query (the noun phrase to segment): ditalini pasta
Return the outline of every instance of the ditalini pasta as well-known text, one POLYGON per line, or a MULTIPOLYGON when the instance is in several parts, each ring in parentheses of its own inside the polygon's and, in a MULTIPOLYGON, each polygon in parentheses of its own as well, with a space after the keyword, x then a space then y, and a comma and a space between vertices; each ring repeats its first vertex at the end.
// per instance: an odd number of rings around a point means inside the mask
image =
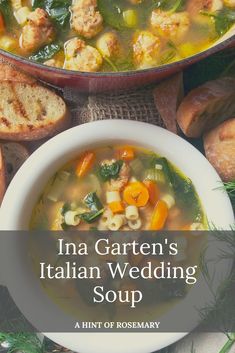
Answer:
MULTIPOLYGON (((87 316, 90 312, 89 322, 93 320, 96 308, 100 319, 101 307, 94 305, 91 299, 92 288, 96 288, 98 297, 110 290, 114 296, 118 292, 127 293, 143 291, 144 301, 139 305, 145 305, 144 312, 150 312, 152 321, 156 319, 155 306, 159 303, 173 303, 186 293, 186 283, 180 280, 174 288, 175 282, 163 282, 156 277, 160 274, 167 275, 170 260, 182 277, 191 262, 196 262, 199 251, 198 245, 202 240, 202 235, 194 232, 188 236, 176 233, 169 238, 178 248, 178 252, 171 248, 174 254, 166 252, 165 267, 161 265, 164 257, 162 253, 167 243, 159 243, 159 236, 169 230, 194 230, 205 229, 207 226, 203 208, 191 180, 184 175, 169 160, 153 151, 136 146, 124 145, 108 145, 86 150, 60 168, 47 184, 41 194, 32 213, 30 226, 31 230, 53 230, 60 235, 59 230, 64 230, 69 239, 74 235, 77 241, 75 246, 78 251, 78 268, 75 261, 72 266, 84 280, 80 282, 80 277, 72 281, 45 281, 43 288, 60 303, 66 298, 72 298, 69 309, 73 316, 80 303, 87 316), (120 278, 114 278, 107 268, 113 271, 119 266, 124 273, 120 278), (132 277, 132 269, 134 274, 141 273, 146 277, 146 281, 141 277, 134 281, 132 277), (94 271, 100 274, 99 278, 94 277, 94 271), (82 251, 85 251, 85 256, 80 256, 82 251), (86 244, 84 250, 81 244, 86 244)), ((126 302, 116 300, 108 308, 104 305, 105 311, 104 316, 107 321, 119 310, 126 312, 126 302)), ((65 271, 69 262, 66 254, 64 263, 62 255, 58 260, 64 264, 60 271, 65 271)))
POLYGON ((88 150, 82 153, 75 159, 69 162, 57 172, 45 188, 34 210, 31 220, 31 229, 43 228, 54 230, 72 229, 85 230, 93 229, 114 231, 121 230, 136 230, 187 229, 196 230, 205 228, 205 216, 198 196, 190 179, 185 176, 168 160, 152 151, 135 146, 123 145, 114 145, 109 147, 102 146, 92 150, 88 150))

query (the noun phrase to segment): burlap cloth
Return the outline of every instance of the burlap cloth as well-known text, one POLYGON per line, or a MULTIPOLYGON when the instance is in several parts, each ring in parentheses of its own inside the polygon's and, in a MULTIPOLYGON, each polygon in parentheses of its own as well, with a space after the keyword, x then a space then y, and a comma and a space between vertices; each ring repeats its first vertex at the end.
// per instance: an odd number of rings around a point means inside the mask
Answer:
POLYGON ((63 96, 69 104, 71 113, 72 113, 73 125, 76 125, 97 120, 110 119, 125 119, 141 121, 151 123, 159 126, 166 127, 155 106, 153 94, 153 86, 135 91, 129 91, 119 94, 104 94, 85 96, 87 95, 82 95, 73 90, 67 89, 69 88, 63 90, 63 96))

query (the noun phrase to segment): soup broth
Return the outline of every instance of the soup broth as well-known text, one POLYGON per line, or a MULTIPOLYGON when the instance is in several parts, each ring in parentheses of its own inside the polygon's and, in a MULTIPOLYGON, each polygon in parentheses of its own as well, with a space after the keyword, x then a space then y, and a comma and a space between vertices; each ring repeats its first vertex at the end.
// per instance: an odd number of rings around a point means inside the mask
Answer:
POLYGON ((45 188, 34 210, 31 221, 31 229, 66 230, 66 229, 87 230, 91 229, 116 231, 121 230, 192 230, 205 228, 205 218, 201 204, 191 180, 185 176, 165 158, 151 151, 134 146, 119 146, 100 147, 93 150, 84 152, 76 159, 68 163, 59 171, 53 177, 45 188))
POLYGON ((235 1, 225 0, 162 0, 158 1, 150 0, 56 0, 3 0, 0 5, 0 48, 46 65, 70 70, 90 72, 103 71, 122 71, 143 69, 163 65, 195 54, 208 48, 233 25, 235 1))
MULTIPOLYGON (((134 240, 151 244, 160 241, 159 233, 147 232, 135 232, 139 231, 182 230, 202 230, 207 228, 206 220, 201 203, 191 180, 187 177, 165 158, 149 150, 135 146, 124 145, 100 146, 99 147, 82 153, 75 159, 67 163, 53 176, 43 191, 33 211, 30 226, 31 230, 77 230, 75 237, 70 239, 80 244, 83 242, 94 243, 105 236, 103 232, 101 237, 99 231, 122 231, 124 235, 107 236, 109 246, 122 245, 134 240)), ((100 264, 103 276, 98 282, 94 279, 65 281, 59 281, 52 279, 43 281, 43 286, 49 296, 62 308, 72 315, 84 320, 97 321, 110 319, 115 320, 155 320, 157 316, 166 312, 182 298, 186 295, 189 286, 185 281, 157 280, 152 278, 134 281, 126 275, 121 281, 109 277, 105 266, 107 261, 116 261, 117 257, 109 253, 100 260, 95 252, 91 252, 83 258, 79 257, 78 266, 84 266, 100 264), (102 287, 104 292, 111 290, 132 293, 141 289, 143 293, 143 300, 135 311, 127 303, 121 304, 117 301, 108 305, 95 305, 92 298, 93 288, 98 285, 102 287)), ((180 265, 184 270, 188 266, 198 265, 201 246, 205 240, 205 235, 190 236, 187 232, 185 236, 178 237, 177 234, 170 234, 171 241, 180 242, 180 248, 179 255, 170 260, 174 266, 180 265)), ((167 262, 170 258, 153 255, 147 256, 134 256, 129 252, 122 259, 118 256, 118 261, 129 261, 131 266, 137 266, 140 270, 148 266, 157 267, 161 261, 167 262)), ((33 253, 33 261, 40 262, 39 245, 36 238, 33 253)), ((54 258, 54 263, 64 268, 68 257, 54 258)), ((48 241, 41 251, 43 258, 50 247, 48 241)))

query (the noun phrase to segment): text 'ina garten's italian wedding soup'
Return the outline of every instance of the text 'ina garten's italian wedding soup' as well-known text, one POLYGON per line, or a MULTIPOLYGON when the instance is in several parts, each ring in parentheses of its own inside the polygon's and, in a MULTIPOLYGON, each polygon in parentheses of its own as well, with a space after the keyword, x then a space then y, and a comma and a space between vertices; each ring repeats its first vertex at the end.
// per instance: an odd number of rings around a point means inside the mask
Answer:
POLYGON ((197 282, 200 247, 203 241, 203 234, 195 237, 174 232, 168 239, 153 231, 183 231, 207 229, 206 218, 201 204, 192 182, 167 159, 151 151, 141 147, 125 145, 114 145, 100 147, 80 153, 77 158, 64 165, 51 179, 45 187, 33 211, 30 226, 31 230, 46 230, 55 231, 56 253, 53 261, 40 263, 40 277, 43 281, 43 287, 54 300, 73 315, 77 314, 91 320, 98 315, 105 320, 111 317, 121 319, 128 314, 129 318, 136 319, 142 315, 147 319, 167 310, 185 296, 189 287, 197 282), (61 230, 69 233, 76 229, 76 233, 68 239, 59 236, 61 230), (98 303, 110 303, 105 308, 98 303))

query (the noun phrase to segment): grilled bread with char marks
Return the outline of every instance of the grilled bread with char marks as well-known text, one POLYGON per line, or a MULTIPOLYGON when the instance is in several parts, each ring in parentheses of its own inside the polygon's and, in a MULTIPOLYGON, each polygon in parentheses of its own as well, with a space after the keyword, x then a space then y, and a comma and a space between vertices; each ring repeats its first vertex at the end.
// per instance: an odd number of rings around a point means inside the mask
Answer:
POLYGON ((24 83, 8 81, 4 81, 0 83, 0 138, 2 139, 19 141, 28 140, 28 141, 41 139, 52 135, 68 127, 70 121, 68 111, 65 103, 62 98, 53 92, 39 84, 35 83, 24 83))

